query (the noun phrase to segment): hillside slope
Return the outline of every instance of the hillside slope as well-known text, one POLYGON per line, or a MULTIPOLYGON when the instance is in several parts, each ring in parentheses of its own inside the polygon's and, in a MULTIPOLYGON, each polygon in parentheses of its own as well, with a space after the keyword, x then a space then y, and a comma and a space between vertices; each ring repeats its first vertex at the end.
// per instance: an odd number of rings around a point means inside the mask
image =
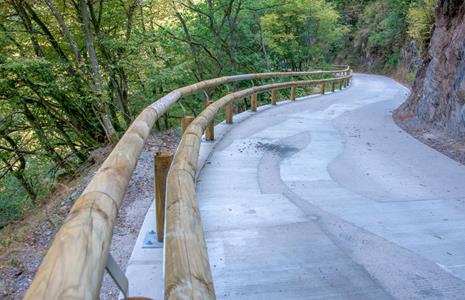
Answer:
POLYGON ((465 3, 461 0, 439 0, 436 9, 436 20, 429 47, 429 56, 417 75, 412 94, 408 99, 395 113, 396 117, 405 124, 420 126, 427 126, 438 131, 455 140, 464 140, 465 132, 465 17, 465 3))

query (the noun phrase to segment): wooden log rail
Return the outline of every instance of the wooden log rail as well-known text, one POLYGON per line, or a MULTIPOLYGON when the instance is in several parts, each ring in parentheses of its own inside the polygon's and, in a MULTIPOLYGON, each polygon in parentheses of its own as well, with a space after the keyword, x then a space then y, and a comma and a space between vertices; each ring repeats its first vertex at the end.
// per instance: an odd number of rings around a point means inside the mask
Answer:
POLYGON ((295 87, 332 82, 339 82, 341 87, 351 79, 353 71, 347 66, 339 66, 334 70, 299 72, 284 72, 249 74, 223 77, 204 81, 175 90, 150 105, 139 114, 104 162, 74 205, 54 239, 37 272, 26 294, 24 299, 98 299, 117 213, 126 191, 130 179, 146 140, 155 122, 173 105, 183 97, 227 83, 265 78, 309 76, 324 74, 336 74, 337 78, 286 82, 254 87, 230 94, 209 105, 186 129, 173 161, 168 177, 167 187, 165 239, 165 288, 164 293, 165 299, 214 299, 215 297, 208 257, 195 194, 195 174, 201 137, 208 125, 213 124, 215 114, 222 108, 236 100, 263 92, 293 87, 293 96, 295 100, 295 87))
POLYGON ((175 156, 169 172, 167 186, 165 233, 165 299, 216 299, 214 289, 205 240, 200 218, 200 214, 196 199, 195 186, 196 167, 203 133, 213 121, 216 115, 221 109, 230 105, 234 101, 263 92, 282 90, 288 88, 331 83, 351 79, 351 71, 348 75, 338 78, 315 80, 307 80, 272 84, 254 87, 229 94, 209 105, 197 118, 192 121, 185 131, 175 156))

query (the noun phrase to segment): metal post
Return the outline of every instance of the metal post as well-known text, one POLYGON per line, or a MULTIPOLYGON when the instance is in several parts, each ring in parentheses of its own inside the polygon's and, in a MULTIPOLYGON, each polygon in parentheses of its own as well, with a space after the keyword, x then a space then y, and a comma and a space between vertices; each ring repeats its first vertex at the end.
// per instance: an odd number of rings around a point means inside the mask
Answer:
POLYGON ((111 255, 112 254, 108 254, 106 263, 106 267, 105 267, 110 276, 116 284, 121 292, 126 298, 128 295, 128 280, 124 273, 120 268, 117 263, 111 255))

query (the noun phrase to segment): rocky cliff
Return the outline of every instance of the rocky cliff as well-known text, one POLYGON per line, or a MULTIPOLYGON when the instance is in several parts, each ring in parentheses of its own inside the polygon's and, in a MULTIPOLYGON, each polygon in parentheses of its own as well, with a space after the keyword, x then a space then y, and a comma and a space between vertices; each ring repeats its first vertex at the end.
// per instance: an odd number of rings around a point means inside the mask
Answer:
POLYGON ((465 140, 465 0, 439 0, 436 9, 436 19, 429 47, 429 56, 419 70, 413 89, 411 97, 396 111, 395 115, 401 122, 411 124, 416 123, 417 126, 428 126, 445 134, 449 137, 460 140, 465 140))

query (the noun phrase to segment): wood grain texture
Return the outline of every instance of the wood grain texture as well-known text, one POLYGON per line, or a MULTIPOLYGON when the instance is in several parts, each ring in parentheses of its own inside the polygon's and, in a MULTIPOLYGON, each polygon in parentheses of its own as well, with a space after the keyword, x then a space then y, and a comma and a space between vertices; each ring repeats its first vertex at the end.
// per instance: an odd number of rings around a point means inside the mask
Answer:
POLYGON ((257 94, 253 94, 251 97, 251 110, 252 112, 256 112, 257 110, 257 94))
POLYGON ((291 88, 291 100, 294 101, 296 100, 296 88, 297 87, 293 86, 291 88))
POLYGON ((165 251, 165 274, 164 299, 216 299, 204 234, 201 222, 200 213, 196 197, 195 177, 202 135, 211 124, 218 112, 225 107, 240 99, 250 96, 256 99, 258 93, 273 91, 293 87, 312 85, 336 81, 340 78, 330 78, 332 79, 296 81, 259 86, 235 92, 227 95, 214 102, 211 102, 187 128, 182 138, 172 164, 168 177, 168 182, 166 206, 165 251))
POLYGON ((159 242, 163 242, 164 236, 165 207, 166 191, 166 185, 168 172, 173 158, 173 154, 169 152, 164 151, 156 153, 154 160, 154 168, 155 190, 156 222, 156 226, 157 238, 159 242))
POLYGON ((228 124, 232 124, 233 122, 233 105, 234 104, 230 103, 226 106, 226 113, 225 122, 228 124))
MULTIPOLYGON (((205 139, 208 141, 213 141, 214 139, 214 129, 215 123, 214 118, 213 118, 208 125, 205 130, 205 139)), ((214 103, 214 101, 208 101, 207 104, 207 108, 208 110, 208 106, 214 103)), ((232 120, 232 116, 231 114, 231 118, 232 120)))
POLYGON ((271 92, 271 103, 272 105, 276 105, 277 97, 277 90, 275 89, 274 88, 271 92))
POLYGON ((181 119, 181 127, 182 133, 184 133, 186 129, 189 125, 195 118, 192 116, 186 116, 181 119))
MULTIPOLYGON (((156 120, 183 97, 227 83, 263 78, 303 76, 349 72, 349 67, 342 67, 338 70, 299 72, 283 72, 229 76, 204 81, 174 90, 143 110, 131 125, 104 162, 81 195, 76 201, 62 226, 56 235, 35 276, 26 294, 24 299, 97 299, 100 289, 116 217, 130 179, 145 142, 156 120)), ((165 263, 166 276, 165 297, 172 299, 188 298, 199 299, 214 299, 214 293, 201 224, 195 197, 195 185, 194 181, 196 162, 202 133, 212 121, 217 111, 233 99, 243 98, 259 92, 268 91, 272 88, 287 88, 293 86, 305 85, 305 82, 294 82, 253 88, 231 94, 222 98, 205 109, 187 129, 182 139, 182 144, 176 154, 168 179, 168 187, 167 220, 165 242, 167 257, 165 263)), ((318 81, 306 81, 313 84, 318 81)))

